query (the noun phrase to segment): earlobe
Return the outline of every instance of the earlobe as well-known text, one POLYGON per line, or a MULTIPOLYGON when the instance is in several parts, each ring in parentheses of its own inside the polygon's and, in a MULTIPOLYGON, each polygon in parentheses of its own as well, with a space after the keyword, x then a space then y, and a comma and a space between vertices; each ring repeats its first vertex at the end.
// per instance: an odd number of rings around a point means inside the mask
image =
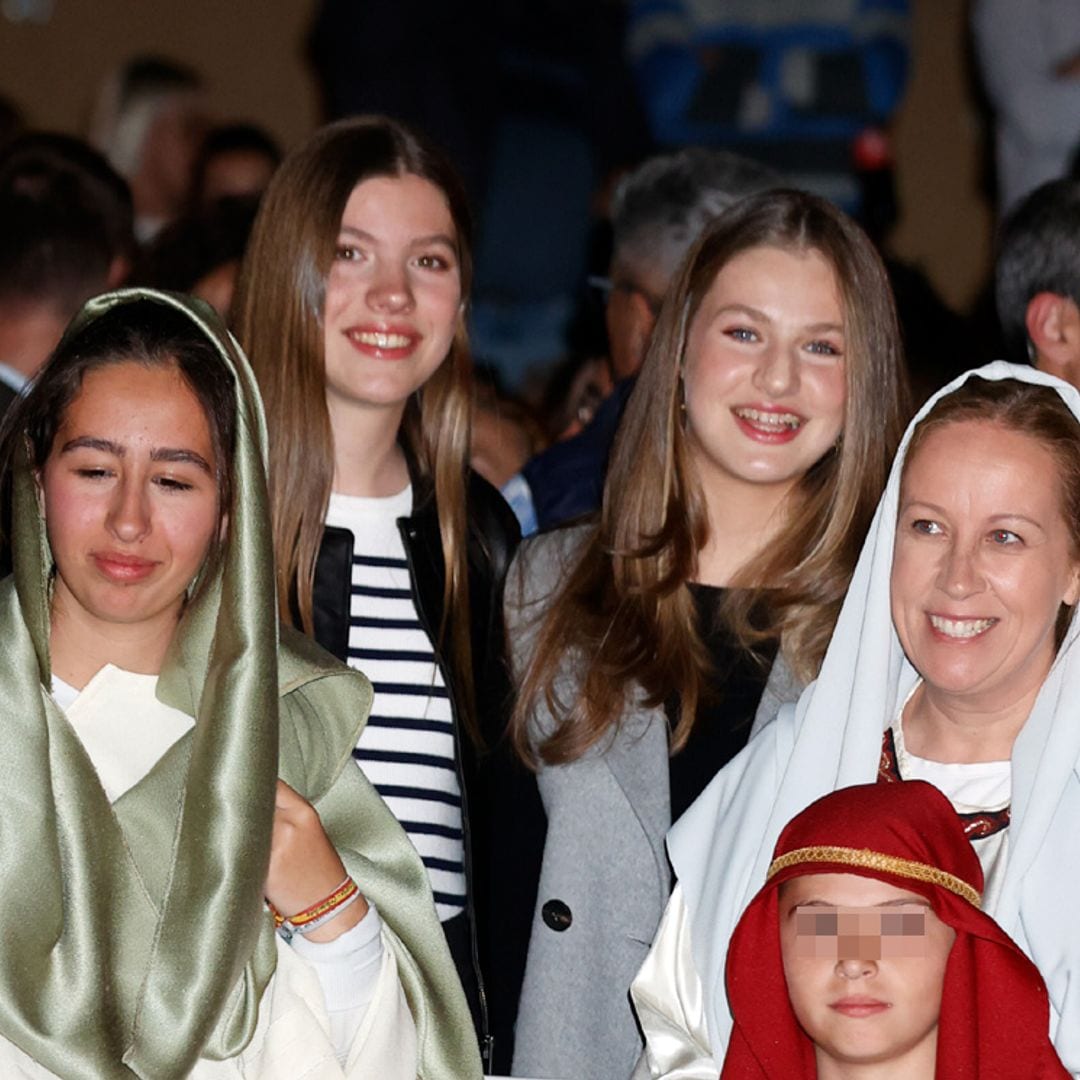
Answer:
POLYGON ((1064 604, 1070 607, 1075 607, 1080 599, 1080 564, 1076 564, 1073 568, 1070 581, 1062 600, 1064 604))
POLYGON ((1080 310, 1069 298, 1047 291, 1036 294, 1029 302, 1025 314, 1025 324, 1029 339, 1034 348, 1036 365, 1041 369, 1060 376, 1075 363, 1080 345, 1080 310))

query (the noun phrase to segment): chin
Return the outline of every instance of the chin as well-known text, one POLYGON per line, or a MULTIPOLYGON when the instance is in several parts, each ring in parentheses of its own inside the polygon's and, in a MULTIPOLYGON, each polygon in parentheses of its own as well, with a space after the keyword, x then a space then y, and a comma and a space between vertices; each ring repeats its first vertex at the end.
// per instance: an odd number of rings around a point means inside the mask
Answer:
POLYGON ((849 1039, 823 1041, 819 1042, 820 1050, 838 1064, 849 1067, 865 1067, 889 1062, 898 1052, 893 1039, 868 1037, 859 1040, 849 1039))
POLYGON ((990 681, 994 675, 993 670, 978 672, 951 673, 939 672, 920 673, 927 688, 931 693, 948 696, 957 699, 971 698, 975 699, 993 690, 990 681))

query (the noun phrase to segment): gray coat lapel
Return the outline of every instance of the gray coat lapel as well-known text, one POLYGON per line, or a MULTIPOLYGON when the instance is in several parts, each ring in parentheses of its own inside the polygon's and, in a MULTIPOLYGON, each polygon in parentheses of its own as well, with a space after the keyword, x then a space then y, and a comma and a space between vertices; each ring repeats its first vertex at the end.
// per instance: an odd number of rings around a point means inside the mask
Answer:
POLYGON ((662 708, 635 707, 626 714, 603 758, 623 792, 652 849, 660 881, 666 891, 670 886, 670 872, 663 841, 671 824, 668 758, 668 731, 666 717, 662 708))

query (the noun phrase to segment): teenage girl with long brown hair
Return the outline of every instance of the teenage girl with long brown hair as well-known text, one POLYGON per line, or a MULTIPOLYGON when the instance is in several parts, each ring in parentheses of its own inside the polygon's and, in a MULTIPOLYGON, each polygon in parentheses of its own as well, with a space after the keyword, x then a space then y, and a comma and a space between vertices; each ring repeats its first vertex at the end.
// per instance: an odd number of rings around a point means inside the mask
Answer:
MULTIPOLYGON (((446 161, 415 133, 384 117, 363 117, 335 123, 318 132, 283 163, 264 197, 238 283, 234 314, 238 336, 251 356, 267 409, 270 438, 270 491, 281 615, 373 680, 373 712, 354 756, 405 827, 427 866, 439 915, 484 1036, 484 989, 478 978, 476 906, 498 888, 490 881, 493 760, 483 757, 505 727, 509 691, 503 659, 502 583, 518 537, 516 523, 496 493, 467 469, 471 399, 471 364, 464 325, 471 270, 468 211, 460 181, 446 161)), ((500 962, 512 960, 513 946, 502 942, 487 951, 500 962)), ((514 924, 500 915, 499 929, 514 924)))
POLYGON ((536 767, 549 826, 517 1029, 515 1071, 521 1075, 595 1078, 630 1075, 641 1045, 626 994, 659 923, 672 883, 662 841, 669 826, 751 734, 816 674, 900 432, 904 402, 899 335, 886 274, 868 239, 847 217, 821 199, 792 190, 747 197, 723 214, 693 248, 666 300, 641 375, 620 426, 598 521, 542 536, 523 547, 511 572, 506 607, 520 688, 513 732, 523 757, 536 767))

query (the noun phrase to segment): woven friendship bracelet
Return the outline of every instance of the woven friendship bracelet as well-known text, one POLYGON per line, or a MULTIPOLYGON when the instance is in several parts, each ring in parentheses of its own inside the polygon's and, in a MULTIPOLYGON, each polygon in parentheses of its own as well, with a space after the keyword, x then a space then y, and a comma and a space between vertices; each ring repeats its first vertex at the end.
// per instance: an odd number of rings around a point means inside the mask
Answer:
POLYGON ((359 887, 351 877, 347 877, 329 896, 297 914, 287 917, 283 916, 272 904, 268 904, 277 930, 287 941, 296 933, 306 934, 314 931, 339 914, 358 899, 360 895, 359 887))
POLYGON ((917 862, 869 850, 827 846, 818 846, 794 850, 774 860, 767 873, 767 881, 780 871, 790 866, 808 863, 827 863, 879 870, 901 877, 926 882, 940 886, 963 898, 977 908, 981 906, 981 895, 965 881, 941 869, 917 862))

